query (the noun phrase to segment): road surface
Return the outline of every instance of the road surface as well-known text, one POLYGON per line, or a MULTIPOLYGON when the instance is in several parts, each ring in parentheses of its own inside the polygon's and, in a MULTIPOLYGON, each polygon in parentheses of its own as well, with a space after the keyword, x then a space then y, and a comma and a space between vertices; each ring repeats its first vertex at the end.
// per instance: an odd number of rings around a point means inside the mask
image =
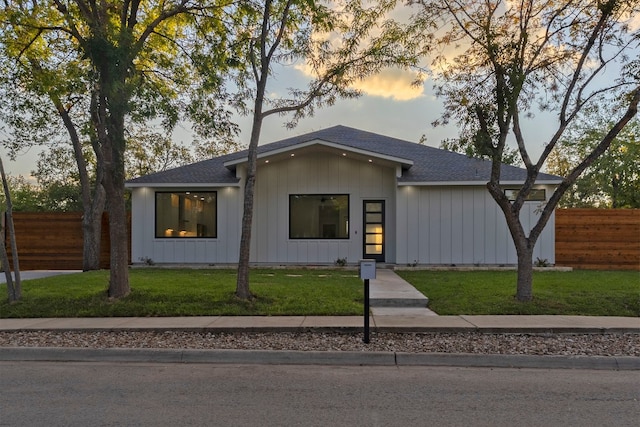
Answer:
POLYGON ((458 368, 434 367, 365 367, 174 364, 13 362, 0 362, 0 426, 428 426, 637 426, 640 419, 640 371, 625 371, 458 368))

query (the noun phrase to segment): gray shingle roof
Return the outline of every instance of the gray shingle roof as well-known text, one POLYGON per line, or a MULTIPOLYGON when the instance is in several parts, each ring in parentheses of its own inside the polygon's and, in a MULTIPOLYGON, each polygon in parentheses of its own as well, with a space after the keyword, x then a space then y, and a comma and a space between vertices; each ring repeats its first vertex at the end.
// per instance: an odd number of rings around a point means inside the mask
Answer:
MULTIPOLYGON (((402 183, 474 182, 483 183, 488 181, 490 175, 491 161, 472 158, 463 155, 432 147, 343 126, 335 126, 329 128, 293 137, 267 144, 258 147, 258 155, 290 148, 294 149, 297 145, 316 140, 320 140, 384 156, 389 156, 413 161, 413 165, 403 172, 403 176, 397 180, 402 183)), ((239 182, 234 173, 223 164, 241 160, 247 156, 247 150, 235 153, 130 180, 129 184, 157 184, 182 183, 186 184, 205 183, 226 183, 230 184, 239 182)), ((526 177, 526 170, 503 164, 500 178, 504 182, 522 182, 526 177)), ((541 173, 538 178, 538 182, 544 181, 559 182, 561 177, 541 173)))

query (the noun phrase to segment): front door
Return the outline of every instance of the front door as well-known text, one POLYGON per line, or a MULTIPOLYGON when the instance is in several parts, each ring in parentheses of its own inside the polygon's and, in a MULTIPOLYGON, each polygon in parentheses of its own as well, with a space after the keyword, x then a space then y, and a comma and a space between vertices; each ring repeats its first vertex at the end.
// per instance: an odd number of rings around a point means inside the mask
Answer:
POLYGON ((363 241, 363 258, 368 259, 373 259, 379 262, 385 262, 385 237, 384 233, 385 219, 385 202, 382 200, 365 200, 363 203, 363 222, 364 226, 363 241))

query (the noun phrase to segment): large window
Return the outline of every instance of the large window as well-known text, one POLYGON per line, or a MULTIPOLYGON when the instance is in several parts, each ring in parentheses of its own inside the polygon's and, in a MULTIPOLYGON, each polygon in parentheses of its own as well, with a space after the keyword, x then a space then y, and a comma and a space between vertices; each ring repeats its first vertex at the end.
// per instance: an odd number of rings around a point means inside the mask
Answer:
POLYGON ((349 195, 290 195, 289 202, 289 238, 294 239, 349 239, 349 195))
POLYGON ((217 238, 217 192, 156 192, 155 209, 156 214, 155 237, 160 238, 164 237, 177 238, 217 238))

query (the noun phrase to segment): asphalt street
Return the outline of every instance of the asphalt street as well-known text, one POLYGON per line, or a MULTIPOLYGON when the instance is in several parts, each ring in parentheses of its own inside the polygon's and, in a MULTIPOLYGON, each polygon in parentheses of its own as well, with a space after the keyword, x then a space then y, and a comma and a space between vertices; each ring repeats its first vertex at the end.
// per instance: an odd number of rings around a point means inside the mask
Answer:
POLYGON ((510 369, 431 367, 373 367, 254 365, 39 362, 0 362, 0 425, 15 426, 249 426, 462 426, 636 426, 640 415, 640 372, 580 370, 510 369))

